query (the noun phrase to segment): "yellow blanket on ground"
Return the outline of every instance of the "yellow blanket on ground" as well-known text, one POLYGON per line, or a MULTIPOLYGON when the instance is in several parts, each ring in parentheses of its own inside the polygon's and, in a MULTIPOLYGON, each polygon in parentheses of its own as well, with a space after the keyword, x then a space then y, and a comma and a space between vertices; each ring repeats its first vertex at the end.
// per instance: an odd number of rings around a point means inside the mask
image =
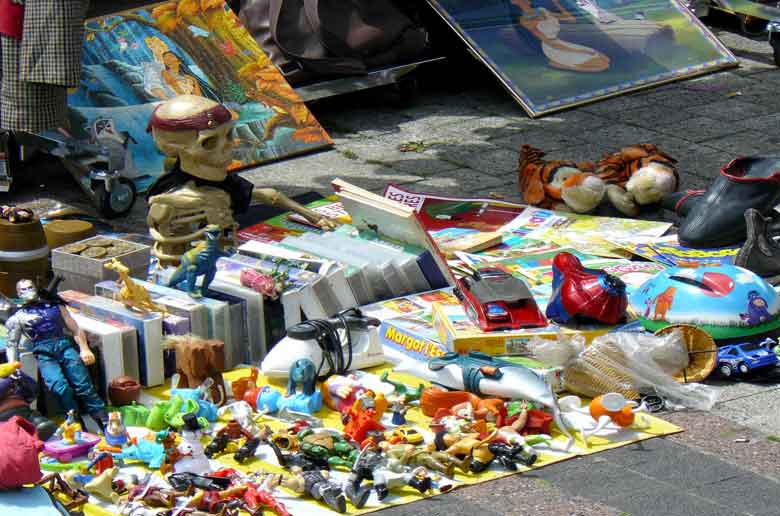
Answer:
MULTIPOLYGON (((652 416, 647 416, 648 427, 640 429, 609 427, 598 435, 590 437, 588 446, 579 439, 569 452, 538 448, 539 460, 530 468, 519 466, 519 472, 509 472, 495 464, 481 474, 457 474, 453 480, 440 478, 440 486, 447 482, 455 487, 485 482, 501 477, 543 467, 550 464, 623 446, 639 441, 680 432, 681 428, 652 416)), ((365 508, 357 509, 348 503, 348 514, 362 514, 379 510, 390 506, 406 504, 422 498, 439 494, 438 488, 424 496, 409 486, 391 493, 383 502, 379 502, 373 492, 365 508)), ((311 516, 336 514, 325 505, 309 498, 300 498, 283 488, 278 488, 274 494, 287 508, 291 514, 311 516)), ((284 472, 268 447, 260 446, 256 460, 240 465, 232 460, 232 454, 226 454, 217 458, 217 462, 227 467, 232 467, 246 472, 253 471, 284 472)), ((89 516, 106 516, 117 514, 118 507, 101 502, 93 496, 83 510, 89 516)), ((427 423, 429 419, 421 413, 418 407, 412 406, 407 414, 408 424, 427 436, 431 436, 427 423)), ((341 430, 343 426, 339 414, 325 407, 316 415, 321 418, 325 427, 341 430)), ((145 395, 152 398, 165 399, 169 397, 167 385, 145 390, 145 395)), ((413 387, 423 382, 410 376, 394 373, 391 378, 413 387)), ((249 375, 249 369, 237 369, 223 374, 228 382, 249 375)), ((287 423, 268 417, 261 423, 270 425, 274 430, 286 427, 287 423)), ((330 478, 339 483, 346 480, 348 472, 333 471, 330 478)), ((269 381, 261 376, 257 384, 269 384, 284 391, 284 386, 279 382, 269 381)), ((567 437, 555 433, 554 440, 562 448, 567 441, 567 437)), ((368 371, 378 374, 390 368, 380 367, 368 371)), ((123 470, 143 472, 141 466, 134 466, 123 470)), ((219 421, 217 427, 224 423, 219 421)))

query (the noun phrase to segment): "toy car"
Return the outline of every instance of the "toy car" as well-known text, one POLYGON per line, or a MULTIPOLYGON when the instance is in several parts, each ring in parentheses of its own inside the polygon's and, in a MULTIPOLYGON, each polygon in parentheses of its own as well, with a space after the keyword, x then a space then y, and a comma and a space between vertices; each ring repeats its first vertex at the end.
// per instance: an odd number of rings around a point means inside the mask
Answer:
POLYGON ((404 426, 400 426, 392 430, 390 438, 388 440, 392 442, 406 443, 416 445, 422 443, 424 439, 422 435, 415 429, 404 426))
POLYGON ((492 267, 487 267, 474 272, 472 276, 466 276, 458 280, 454 292, 463 305, 470 319, 484 331, 512 330, 531 327, 542 327, 548 323, 540 311, 529 289, 523 281, 500 269, 492 267))
POLYGON ((738 372, 744 374, 756 369, 765 367, 776 366, 780 361, 777 356, 765 341, 761 343, 745 343, 723 346, 718 349, 717 367, 720 373, 725 377, 729 377, 738 372))

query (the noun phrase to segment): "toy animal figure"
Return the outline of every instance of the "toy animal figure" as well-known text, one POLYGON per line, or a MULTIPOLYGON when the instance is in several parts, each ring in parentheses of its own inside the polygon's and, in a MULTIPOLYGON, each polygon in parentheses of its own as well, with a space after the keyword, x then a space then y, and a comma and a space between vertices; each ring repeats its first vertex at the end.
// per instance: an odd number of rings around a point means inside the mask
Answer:
POLYGON ((314 394, 316 387, 316 369, 314 364, 311 360, 305 359, 301 359, 294 362, 291 368, 287 386, 287 397, 297 393, 297 385, 300 384, 302 389, 302 393, 308 395, 314 394))
POLYGON ((253 366, 250 371, 250 375, 245 377, 240 378, 231 382, 231 389, 234 401, 238 401, 243 400, 245 393, 249 390, 257 387, 258 369, 253 366))
POLYGON ((109 413, 109 420, 104 433, 106 442, 112 446, 123 446, 129 439, 127 431, 123 423, 119 412, 114 411, 114 412, 109 413))
POLYGON ((127 307, 143 312, 157 312, 166 313, 165 308, 152 302, 148 291, 143 287, 134 282, 129 273, 129 268, 114 257, 112 260, 104 265, 105 268, 116 272, 119 276, 119 280, 123 285, 115 297, 127 307))
POLYGON ((676 287, 668 287, 667 289, 656 297, 654 301, 655 306, 652 319, 656 320, 666 320, 668 310, 672 307, 676 291, 676 287))
POLYGON ((594 174, 594 166, 592 162, 575 163, 569 160, 544 160, 545 151, 524 144, 521 149, 518 164, 518 170, 520 191, 527 203, 544 208, 584 213, 592 211, 601 203, 606 191, 604 181, 594 174))
POLYGON ((639 144, 626 147, 615 153, 606 156, 596 164, 596 174, 607 184, 606 193, 611 203, 624 214, 631 216, 637 216, 641 206, 659 202, 668 195, 676 191, 679 185, 679 177, 676 167, 677 161, 651 144, 639 144))
POLYGON ((218 406, 224 405, 228 398, 222 374, 225 368, 224 351, 224 345, 223 341, 201 339, 197 337, 189 336, 169 340, 165 345, 172 345, 176 351, 176 369, 179 376, 179 383, 173 387, 180 388, 196 388, 204 383, 207 378, 211 378, 212 382, 209 389, 209 395, 213 403, 218 406))
POLYGON ((180 264, 169 281, 168 286, 173 287, 186 281, 187 291, 192 297, 197 298, 201 297, 208 292, 208 288, 215 276, 217 268, 217 260, 221 257, 226 257, 230 255, 221 249, 220 238, 222 231, 218 225, 208 225, 204 233, 205 241, 200 242, 195 248, 188 251, 182 255, 180 264), (196 282, 198 276, 203 276, 201 288, 197 288, 196 282))

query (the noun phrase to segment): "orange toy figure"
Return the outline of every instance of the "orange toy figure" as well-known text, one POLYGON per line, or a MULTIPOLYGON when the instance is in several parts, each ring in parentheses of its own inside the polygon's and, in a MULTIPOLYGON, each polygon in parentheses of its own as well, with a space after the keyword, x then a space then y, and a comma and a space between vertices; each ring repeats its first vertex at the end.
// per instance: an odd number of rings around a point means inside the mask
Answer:
POLYGON ((646 404, 639 405, 634 401, 627 400, 622 394, 613 392, 602 395, 593 399, 587 408, 582 407, 580 398, 572 395, 561 398, 559 402, 564 418, 568 418, 567 412, 576 412, 590 415, 596 422, 595 427, 588 429, 583 428, 579 429, 586 446, 590 446, 589 437, 598 433, 612 423, 622 428, 626 428, 635 425, 643 427, 649 426, 649 422, 645 417, 637 418, 636 413, 648 411, 646 404))
POLYGON ((666 320, 667 311, 671 308, 676 291, 676 287, 669 287, 655 298, 655 307, 653 317, 654 320, 666 320))
MULTIPOLYGON (((343 418, 344 426, 344 435, 349 439, 355 442, 362 444, 370 431, 384 431, 385 427, 379 422, 382 412, 375 402, 379 401, 371 395, 373 391, 367 391, 366 395, 362 396, 355 402, 347 413, 343 418)), ((384 400, 383 395, 379 400, 384 400)), ((386 410, 386 401, 384 407, 386 410)))
POLYGON ((504 405, 502 400, 498 399, 483 399, 472 393, 464 391, 447 391, 443 389, 435 387, 429 387, 423 390, 420 400, 420 407, 424 415, 431 417, 441 416, 440 410, 445 409, 454 414, 456 406, 468 403, 472 406, 475 419, 498 420, 504 412, 504 405))
POLYGON ((231 388, 234 401, 237 401, 243 400, 246 392, 257 387, 258 369, 252 366, 249 376, 243 377, 240 378, 231 382, 231 388))

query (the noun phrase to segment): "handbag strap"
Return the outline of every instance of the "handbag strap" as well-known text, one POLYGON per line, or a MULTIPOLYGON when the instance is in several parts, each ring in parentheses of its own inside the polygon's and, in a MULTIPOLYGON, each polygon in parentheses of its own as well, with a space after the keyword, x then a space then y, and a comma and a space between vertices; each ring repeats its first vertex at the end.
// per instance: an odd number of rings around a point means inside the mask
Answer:
MULTIPOLYGON (((360 60, 342 57, 322 58, 310 58, 291 52, 284 42, 279 32, 279 22, 282 11, 285 7, 285 0, 270 0, 269 22, 271 35, 276 44, 284 54, 300 63, 301 67, 321 74, 362 75, 367 73, 366 67, 360 60)), ((310 25, 315 23, 311 18, 312 12, 308 1, 304 1, 304 13, 310 25)), ((318 26, 312 28, 318 31, 318 26)))

